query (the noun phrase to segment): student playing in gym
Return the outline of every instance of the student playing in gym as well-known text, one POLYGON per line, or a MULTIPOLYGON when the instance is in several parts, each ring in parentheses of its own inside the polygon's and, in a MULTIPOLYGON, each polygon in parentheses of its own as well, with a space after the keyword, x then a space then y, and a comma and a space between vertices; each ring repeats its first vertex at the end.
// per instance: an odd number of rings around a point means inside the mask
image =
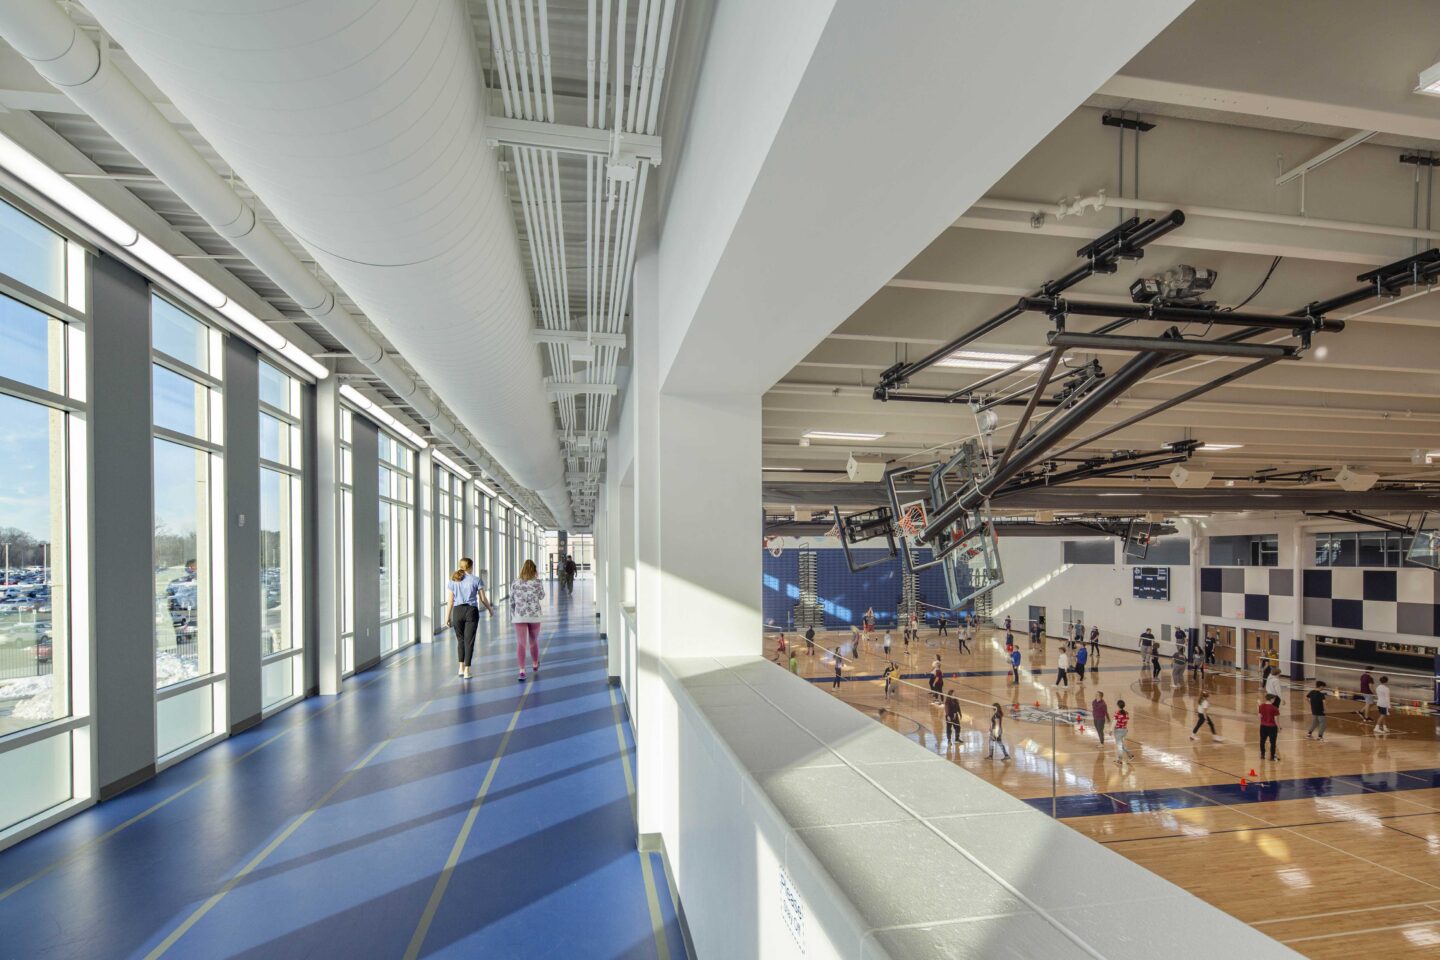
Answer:
POLYGON ((1325 709, 1326 685, 1324 681, 1317 680, 1314 688, 1307 693, 1312 720, 1306 734, 1306 739, 1324 740, 1327 718, 1325 709))
POLYGON ((1021 654, 1019 650, 1013 646, 1013 641, 1012 639, 1009 657, 1013 681, 1017 686, 1020 682, 1019 671, 1021 660, 1021 654))
POLYGON ((1267 695, 1258 707, 1258 711, 1260 719, 1260 760, 1265 760, 1266 742, 1270 744, 1270 760, 1275 762, 1278 758, 1276 752, 1276 746, 1278 739, 1278 726, 1279 706, 1278 697, 1267 695))
POLYGON ((1003 712, 998 702, 992 704, 993 711, 990 720, 990 731, 989 750, 986 758, 993 758, 994 749, 998 745, 1003 754, 1003 759, 1010 760, 1010 754, 1003 738, 1003 712))
POLYGON ((1197 740, 1197 734, 1202 725, 1208 725, 1213 739, 1217 742, 1221 742, 1210 714, 1210 707, 1208 693, 1202 692, 1199 697, 1196 706, 1197 719, 1190 735, 1191 740, 1197 740))
POLYGON ((1116 705, 1117 709, 1114 716, 1113 733, 1116 749, 1116 765, 1122 765, 1128 759, 1133 759, 1133 755, 1126 746, 1126 740, 1129 730, 1128 726, 1130 718, 1123 699, 1118 699, 1116 705))
POLYGON ((952 691, 946 690, 944 703, 946 739, 947 744, 952 742, 958 746, 961 738, 961 731, 960 727, 961 717, 960 703, 952 691))
POLYGON ((1391 695, 1388 683, 1388 676, 1382 675, 1375 689, 1376 705, 1379 714, 1374 731, 1376 735, 1389 734, 1388 720, 1391 710, 1391 695))
POLYGON ((1105 727, 1109 719, 1109 710, 1103 691, 1099 691, 1091 705, 1091 711, 1092 723, 1097 734, 1100 746, 1104 746, 1105 727))

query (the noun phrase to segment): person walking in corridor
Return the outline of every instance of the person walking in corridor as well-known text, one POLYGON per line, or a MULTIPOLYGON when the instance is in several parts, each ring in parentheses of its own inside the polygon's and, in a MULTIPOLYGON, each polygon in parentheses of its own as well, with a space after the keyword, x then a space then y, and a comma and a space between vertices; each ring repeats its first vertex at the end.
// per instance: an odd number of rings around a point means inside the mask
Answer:
POLYGON ((533 560, 527 559, 522 565, 519 578, 510 587, 511 612, 517 640, 517 660, 519 667, 518 681, 526 682, 525 659, 527 640, 532 664, 532 673, 538 675, 540 626, 542 618, 542 603, 546 597, 545 587, 538 577, 537 568, 533 560))
POLYGON ((473 563, 469 557, 460 559, 458 568, 452 572, 447 587, 447 607, 445 623, 454 630, 457 643, 458 653, 459 677, 469 679, 479 619, 479 605, 483 604, 492 617, 495 611, 484 594, 484 583, 472 573, 473 563))

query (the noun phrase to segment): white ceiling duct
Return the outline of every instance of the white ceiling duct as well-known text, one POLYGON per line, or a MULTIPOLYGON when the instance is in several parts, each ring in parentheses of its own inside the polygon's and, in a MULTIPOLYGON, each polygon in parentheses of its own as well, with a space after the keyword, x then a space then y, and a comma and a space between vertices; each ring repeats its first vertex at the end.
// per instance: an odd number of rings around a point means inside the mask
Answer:
POLYGON ((561 525, 569 523, 569 499, 538 354, 530 338, 533 319, 512 220, 496 158, 484 137, 483 80, 465 9, 458 0, 357 5, 349 0, 314 0, 299 4, 258 6, 245 0, 179 6, 140 0, 87 0, 88 9, 346 291, 513 477, 539 494, 561 525))

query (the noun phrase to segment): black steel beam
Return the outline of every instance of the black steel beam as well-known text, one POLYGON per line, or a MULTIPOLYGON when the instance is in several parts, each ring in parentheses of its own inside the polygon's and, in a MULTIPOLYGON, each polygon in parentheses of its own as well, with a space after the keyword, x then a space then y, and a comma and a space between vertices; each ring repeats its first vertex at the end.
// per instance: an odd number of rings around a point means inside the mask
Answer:
MULTIPOLYGON (((1174 210, 1166 216, 1143 222, 1134 217, 1077 251, 1077 256, 1087 259, 1086 263, 1060 278, 1042 285, 1036 296, 1053 297, 1096 273, 1114 273, 1116 260, 1141 258, 1145 246, 1183 224, 1186 218, 1181 210, 1174 210)), ((877 400, 889 400, 889 391, 910 380, 913 376, 974 341, 998 329, 1021 314, 1017 306, 1011 306, 915 362, 897 364, 883 372, 873 394, 877 400)))
POLYGON ((1255 372, 1275 362, 1277 358, 1263 358, 1221 377, 1202 384, 1190 390, 1162 402, 1135 415, 1075 442, 1052 455, 1058 457, 1075 450, 1156 415, 1167 410, 1255 372))
POLYGON ((999 459, 996 469, 1001 469, 1018 450, 1024 441, 1024 433, 1037 404, 1048 387, 1056 367, 1064 353, 1064 347, 1055 347, 1051 352, 1044 368, 1026 406, 1012 432, 1010 440, 999 459))
POLYGON ((1245 312, 1224 311, 1160 304, 1115 303, 1111 304, 1068 300, 1064 298, 1022 298, 1019 304, 1024 310, 1056 315, 1111 317, 1138 320, 1212 324, 1298 331, 1303 330, 1337 332, 1344 330, 1344 322, 1319 316, 1295 317, 1245 312))
POLYGON ((1046 451, 1094 416, 1105 406, 1157 366, 1164 354, 1150 352, 1134 357, 1035 437, 1027 447, 975 487, 956 495, 931 518, 920 539, 927 543, 941 536, 944 530, 964 513, 974 509, 978 504, 991 496, 1009 480, 1032 464, 1042 459, 1046 451))
POLYGON ((1160 352, 1167 354, 1221 356, 1249 358, 1298 359, 1298 347, 1281 344, 1254 344, 1234 342, 1188 340, 1166 337, 1141 337, 1058 332, 1048 335, 1047 340, 1053 347, 1107 349, 1160 352))

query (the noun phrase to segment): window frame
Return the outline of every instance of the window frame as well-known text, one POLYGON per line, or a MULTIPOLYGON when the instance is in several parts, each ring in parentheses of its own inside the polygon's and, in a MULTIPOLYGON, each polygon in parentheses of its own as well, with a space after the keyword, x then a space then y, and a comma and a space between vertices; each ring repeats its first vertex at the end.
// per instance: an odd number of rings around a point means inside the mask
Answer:
MULTIPOLYGON (((224 408, 224 379, 214 371, 223 369, 227 333, 153 283, 149 288, 151 308, 160 299, 205 328, 211 370, 201 370, 154 347, 153 338, 150 347, 151 372, 158 366, 180 374, 206 387, 207 436, 200 438, 155 425, 153 409, 151 419, 152 499, 156 482, 154 456, 155 440, 162 440, 207 455, 206 548, 209 571, 203 599, 197 589, 196 607, 208 621, 209 670, 162 687, 158 685, 158 668, 154 678, 155 753, 157 771, 168 768, 228 736, 228 654, 225 523, 226 510, 224 408), (163 704, 210 686, 211 732, 161 753, 163 704)), ((158 549, 152 534, 150 569, 156 569, 158 549)), ((153 648, 157 667, 159 649, 157 636, 153 648)))
POLYGON ((0 850, 8 847, 97 802, 98 779, 94 711, 97 693, 93 659, 95 627, 92 611, 89 496, 91 471, 88 458, 89 400, 88 367, 91 314, 92 262, 89 249, 38 211, 3 192, 0 200, 48 231, 62 244, 64 301, 59 300, 4 272, 6 263, 0 259, 0 294, 47 317, 47 338, 53 337, 62 369, 60 389, 56 391, 0 376, 0 394, 59 413, 61 482, 54 512, 48 560, 52 571, 63 570, 63 581, 51 574, 51 676, 64 672, 64 714, 0 736, 0 760, 23 749, 44 743, 61 744, 68 758, 68 796, 13 823, 0 823, 0 850), (63 557, 56 559, 55 530, 63 540, 63 557), (57 621, 63 623, 64 636, 60 637, 57 621), (57 580, 64 594, 57 598, 57 580))
MULTIPOLYGON (((285 463, 257 456, 262 499, 264 472, 268 470, 279 475, 287 489, 288 509, 280 520, 289 527, 288 576, 282 571, 282 609, 290 631, 288 647, 266 653, 262 634, 261 672, 277 662, 289 660, 291 665, 291 693, 268 704, 264 703, 262 682, 262 717, 267 717, 303 699, 305 691, 304 658, 305 651, 303 621, 305 593, 304 560, 304 452, 303 391, 302 382, 285 369, 261 356, 257 362, 283 377, 291 409, 280 409, 262 398, 258 400, 257 426, 261 417, 269 416, 288 425, 285 435, 289 448, 285 463)), ((257 538, 264 535, 263 521, 257 517, 257 538)), ((262 631, 264 609, 262 600, 262 631)))

